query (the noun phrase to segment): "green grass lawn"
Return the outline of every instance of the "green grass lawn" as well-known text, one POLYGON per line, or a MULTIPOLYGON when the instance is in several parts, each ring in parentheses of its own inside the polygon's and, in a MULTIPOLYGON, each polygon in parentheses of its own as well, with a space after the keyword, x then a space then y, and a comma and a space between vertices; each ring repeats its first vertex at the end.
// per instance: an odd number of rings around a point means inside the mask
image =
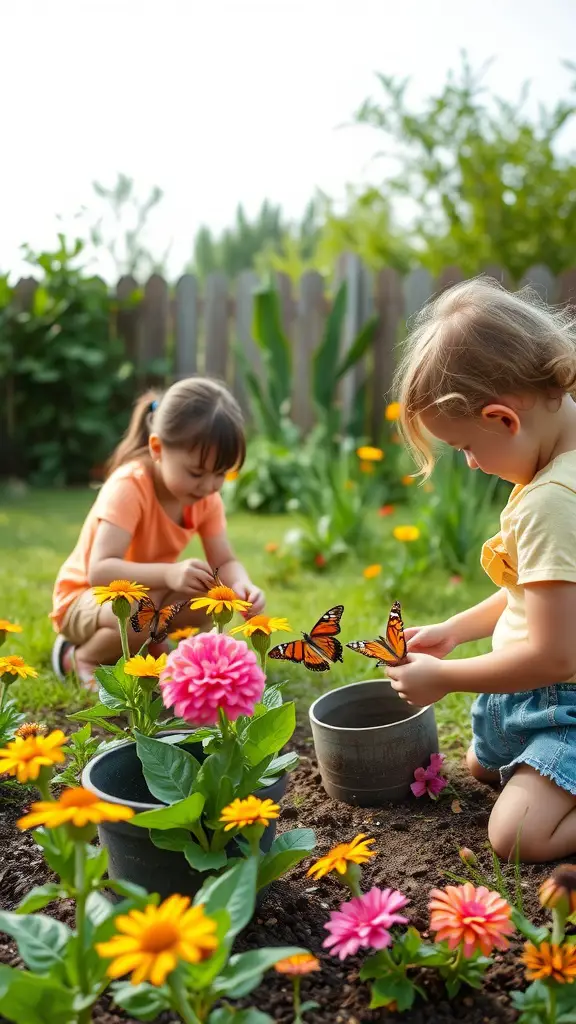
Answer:
MULTIPOLYGON (((12 691, 25 711, 49 720, 52 711, 76 708, 85 701, 82 695, 55 680, 50 668, 50 651, 53 635, 48 616, 54 579, 61 563, 74 546, 85 514, 95 495, 89 489, 69 491, 29 491, 21 495, 6 493, 0 498, 0 616, 19 622, 24 628, 23 635, 8 639, 1 653, 20 653, 40 672, 37 680, 16 683, 12 691)), ((328 574, 285 574, 274 555, 266 554, 263 548, 268 541, 280 542, 289 522, 288 517, 265 517, 242 513, 230 516, 230 534, 238 554, 254 580, 266 590, 269 614, 286 616, 296 631, 310 629, 316 620, 330 605, 344 603, 343 641, 375 636, 385 623, 391 603, 396 597, 402 601, 405 624, 433 622, 486 597, 491 586, 479 568, 473 578, 455 586, 443 573, 431 573, 411 581, 402 594, 387 593, 378 579, 366 582, 362 574, 363 565, 351 558, 328 574)), ((312 674, 300 667, 275 664, 270 676, 289 678, 288 692, 296 699, 301 721, 313 699, 332 687, 376 674, 369 660, 346 651, 344 664, 335 666, 329 674, 312 674)), ((446 697, 436 708, 445 747, 465 745, 469 732, 469 696, 457 694, 446 697)), ((377 533, 383 539, 367 562, 378 562, 385 566, 393 519, 378 522, 377 533)), ((463 653, 474 654, 487 649, 486 643, 469 645, 463 653)), ((199 544, 190 550, 199 554, 199 544)))

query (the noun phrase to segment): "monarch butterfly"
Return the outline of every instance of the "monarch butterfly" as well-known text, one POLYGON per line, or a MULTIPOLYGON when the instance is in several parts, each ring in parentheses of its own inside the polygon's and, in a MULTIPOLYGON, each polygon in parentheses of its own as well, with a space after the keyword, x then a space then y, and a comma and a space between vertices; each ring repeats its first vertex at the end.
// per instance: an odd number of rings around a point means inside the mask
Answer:
POLYGON ((286 660, 298 663, 303 663, 307 669, 318 672, 329 670, 330 664, 343 661, 342 645, 336 636, 340 631, 340 622, 344 609, 344 605, 337 605, 326 612, 318 621, 309 633, 302 632, 303 639, 280 644, 270 650, 268 656, 273 659, 286 660))
POLYGON ((130 617, 130 622, 135 632, 139 633, 148 628, 151 643, 161 643, 166 639, 170 623, 184 606, 185 602, 174 604, 158 609, 149 597, 144 596, 139 602, 137 611, 130 617))
POLYGON ((406 657, 407 649, 404 633, 404 627, 401 615, 401 604, 396 600, 391 609, 388 620, 385 637, 380 636, 374 640, 366 641, 353 641, 346 644, 348 648, 367 657, 377 659, 379 666, 396 665, 406 657))

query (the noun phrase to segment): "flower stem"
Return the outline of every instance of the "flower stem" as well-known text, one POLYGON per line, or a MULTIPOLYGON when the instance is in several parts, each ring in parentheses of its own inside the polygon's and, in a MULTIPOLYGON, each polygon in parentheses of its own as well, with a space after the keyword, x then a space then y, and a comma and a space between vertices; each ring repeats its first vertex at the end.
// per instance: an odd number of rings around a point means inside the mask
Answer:
POLYGON ((303 1020, 301 1014, 301 1001, 300 994, 301 978, 298 976, 293 976, 293 992, 294 1024, 303 1024, 303 1020))
POLYGON ((556 1024, 556 991, 551 987, 547 987, 548 999, 548 1024, 556 1024))
POLYGON ((190 1004, 187 991, 184 983, 182 977, 178 975, 178 972, 174 972, 169 979, 169 984, 173 997, 173 1007, 180 1015, 184 1024, 202 1024, 202 1020, 195 1013, 190 1004))
POLYGON ((84 843, 76 840, 75 847, 75 879, 76 901, 76 930, 78 938, 77 947, 77 960, 78 982, 82 995, 87 993, 87 981, 85 971, 85 947, 84 934, 86 918, 85 866, 85 856, 84 843))
POLYGON ((565 908, 561 905, 552 909, 552 943, 559 945, 563 942, 565 935, 566 917, 565 908))
POLYGON ((131 657, 129 648, 127 630, 127 618, 118 618, 119 628, 123 657, 127 662, 131 657))
POLYGON ((220 706, 218 709, 220 728, 222 733, 222 737, 224 741, 228 740, 231 736, 230 724, 223 709, 220 706))

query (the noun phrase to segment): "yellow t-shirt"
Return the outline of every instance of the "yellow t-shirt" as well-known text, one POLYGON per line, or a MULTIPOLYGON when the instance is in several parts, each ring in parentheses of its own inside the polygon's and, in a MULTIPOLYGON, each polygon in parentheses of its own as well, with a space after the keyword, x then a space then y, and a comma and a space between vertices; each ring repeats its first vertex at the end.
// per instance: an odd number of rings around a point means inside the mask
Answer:
MULTIPOLYGON (((559 456, 537 474, 529 484, 515 487, 501 515, 499 534, 484 543, 481 558, 481 565, 495 585, 507 590, 507 605, 496 626, 493 636, 493 649, 497 650, 528 638, 524 588, 526 584, 548 581, 576 582, 576 451, 570 451, 559 456)), ((566 682, 576 681, 575 677, 566 682)))

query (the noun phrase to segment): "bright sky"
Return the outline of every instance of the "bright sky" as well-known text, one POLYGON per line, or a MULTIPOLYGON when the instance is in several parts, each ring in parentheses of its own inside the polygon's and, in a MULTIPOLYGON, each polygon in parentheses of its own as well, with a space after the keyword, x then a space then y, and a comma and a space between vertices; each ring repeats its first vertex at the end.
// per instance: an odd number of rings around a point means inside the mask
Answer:
MULTIPOLYGON (((2 98, 2 154, 0 166, 0 270, 22 271, 18 247, 27 240, 35 247, 53 244, 60 214, 66 227, 80 206, 98 209, 90 184, 94 179, 112 185, 119 170, 135 179, 143 195, 156 183, 166 196, 149 229, 148 244, 159 255, 171 244, 168 268, 176 276, 191 255, 194 233, 202 222, 221 229, 231 221, 239 200, 253 213, 266 196, 282 204, 288 215, 298 217, 316 187, 341 197, 346 183, 379 178, 377 167, 369 161, 380 141, 369 129, 338 128, 367 95, 378 91, 374 71, 412 76, 415 96, 440 88, 450 67, 458 66, 460 49, 466 49, 475 67, 493 55, 496 59, 488 80, 499 93, 514 100, 524 79, 532 78, 534 100, 550 103, 566 95, 571 78, 559 62, 574 56, 576 5, 572 0, 316 0, 48 0, 4 0, 0 5, 0 94, 2 98)), ((576 134, 565 142, 576 145, 576 134)))

